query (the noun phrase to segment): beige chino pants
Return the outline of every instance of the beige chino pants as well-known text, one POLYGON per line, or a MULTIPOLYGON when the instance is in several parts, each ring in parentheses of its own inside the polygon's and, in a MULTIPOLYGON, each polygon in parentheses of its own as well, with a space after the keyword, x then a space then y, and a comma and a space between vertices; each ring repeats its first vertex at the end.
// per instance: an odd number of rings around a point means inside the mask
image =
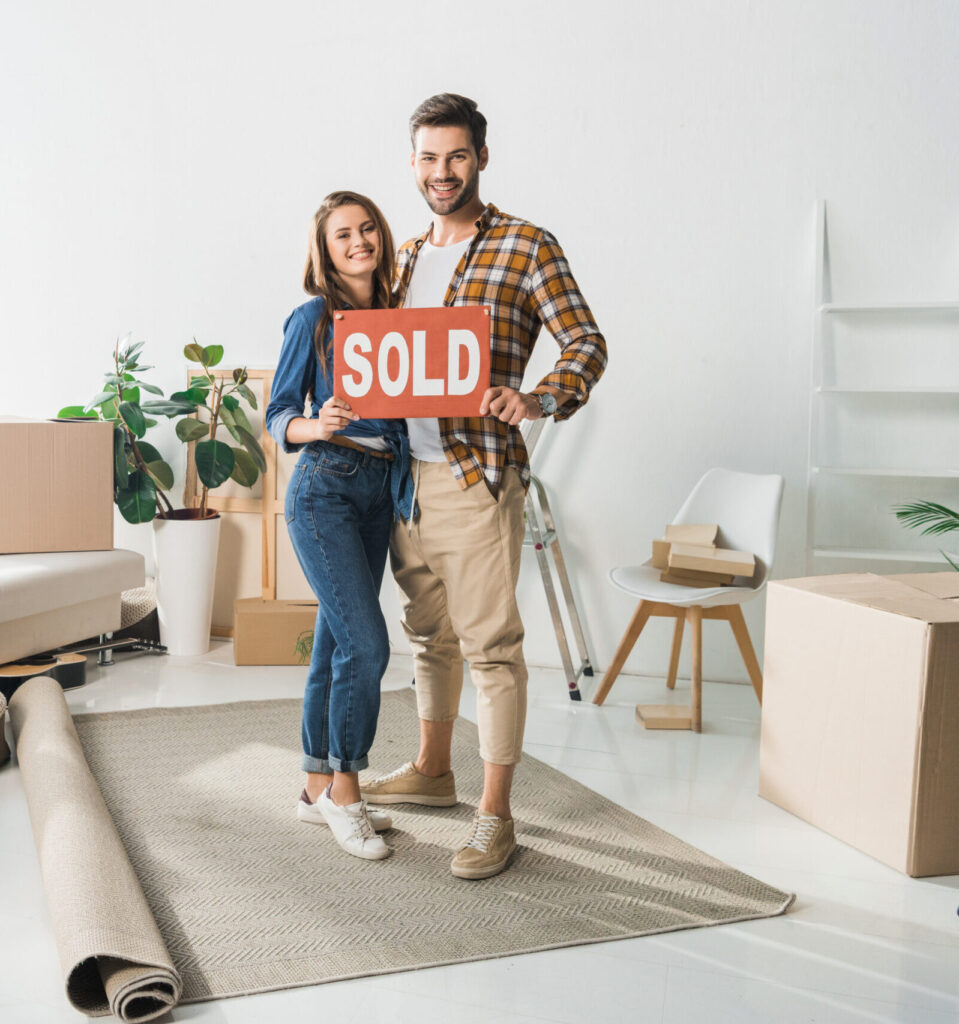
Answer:
POLYGON ((520 761, 526 710, 527 671, 522 650, 524 631, 515 596, 524 531, 524 491, 516 469, 507 468, 497 499, 482 482, 462 491, 448 464, 413 461, 412 472, 419 475, 417 497, 420 514, 412 523, 394 523, 390 548, 391 563, 403 610, 403 624, 413 652, 419 718, 431 721, 449 721, 457 718, 463 681, 462 660, 466 658, 477 693, 477 715, 481 759, 494 764, 509 765, 520 761))

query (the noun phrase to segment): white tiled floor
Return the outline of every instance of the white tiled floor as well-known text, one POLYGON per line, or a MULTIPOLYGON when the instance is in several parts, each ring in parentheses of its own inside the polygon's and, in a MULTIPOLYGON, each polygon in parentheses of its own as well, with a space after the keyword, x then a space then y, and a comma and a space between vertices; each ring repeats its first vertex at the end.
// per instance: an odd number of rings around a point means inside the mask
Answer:
MULTIPOLYGON (((737 1022, 851 1022, 955 1022, 959 1016, 959 877, 910 880, 790 816, 757 797, 759 711, 749 687, 707 683, 704 689, 704 733, 646 732, 634 721, 634 703, 665 701, 663 681, 621 676, 604 708, 569 702, 560 672, 533 668, 526 750, 709 853, 798 896, 789 914, 773 919, 412 972, 176 1008, 172 1019, 238 1024, 265 1021, 320 1021, 515 1024, 537 1022, 737 1022)), ((0 1023, 49 1024, 83 1019, 65 1001, 18 770, 11 764, 0 771, 0 1023)), ((202 660, 123 654, 111 670, 90 669, 87 686, 67 693, 73 711, 203 703, 299 695, 303 669, 234 667, 230 644, 220 644, 202 660)), ((411 675, 409 659, 395 656, 385 683, 391 688, 407 686, 411 675)), ((472 688, 465 687, 463 713, 473 718, 472 688)), ((681 682, 675 700, 687 697, 681 682)))

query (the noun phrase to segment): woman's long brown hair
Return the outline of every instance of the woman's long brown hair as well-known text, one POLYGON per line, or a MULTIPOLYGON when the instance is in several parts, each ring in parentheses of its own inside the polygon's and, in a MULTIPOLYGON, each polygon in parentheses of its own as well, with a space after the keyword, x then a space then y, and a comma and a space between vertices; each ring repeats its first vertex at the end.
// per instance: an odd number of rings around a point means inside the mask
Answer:
POLYGON ((309 245, 303 278, 304 289, 307 293, 324 298, 324 309, 314 333, 314 346, 321 370, 325 376, 328 368, 328 356, 325 338, 334 312, 348 303, 340 278, 333 266, 326 243, 326 229, 329 218, 334 210, 347 205, 357 205, 363 208, 373 221, 379 235, 381 251, 373 276, 372 308, 390 308, 394 303, 392 288, 394 269, 394 244, 390 229, 381 211, 369 198, 351 191, 335 191, 326 196, 313 217, 309 238, 309 245))

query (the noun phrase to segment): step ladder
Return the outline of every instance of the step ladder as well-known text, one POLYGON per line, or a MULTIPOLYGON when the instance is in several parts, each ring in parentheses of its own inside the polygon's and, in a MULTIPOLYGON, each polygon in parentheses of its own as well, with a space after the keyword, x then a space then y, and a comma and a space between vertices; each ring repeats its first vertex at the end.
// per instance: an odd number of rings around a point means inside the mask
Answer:
MULTIPOLYGON (((587 650, 581 622, 570 584, 558 535, 544 486, 536 475, 532 474, 525 505, 526 529, 523 546, 534 548, 554 628, 571 700, 580 702, 581 698, 578 682, 581 676, 593 677, 593 669, 587 650), (565 602, 567 616, 580 660, 578 666, 574 666, 567 634, 553 577, 554 570, 565 602), (553 567, 550 566, 548 554, 552 556, 553 567)), ((546 422, 545 417, 529 422, 529 429, 523 434, 526 447, 531 458, 546 422)))

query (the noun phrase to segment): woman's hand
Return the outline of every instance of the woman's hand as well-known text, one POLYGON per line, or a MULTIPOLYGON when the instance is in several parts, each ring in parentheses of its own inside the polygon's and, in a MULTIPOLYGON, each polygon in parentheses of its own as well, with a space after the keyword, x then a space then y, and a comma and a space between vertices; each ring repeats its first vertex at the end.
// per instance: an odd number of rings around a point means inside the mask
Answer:
POLYGON ((352 422, 360 419, 359 415, 352 412, 351 406, 344 400, 336 396, 331 396, 320 409, 317 420, 313 421, 317 426, 316 440, 328 441, 336 431, 343 429, 352 422))

